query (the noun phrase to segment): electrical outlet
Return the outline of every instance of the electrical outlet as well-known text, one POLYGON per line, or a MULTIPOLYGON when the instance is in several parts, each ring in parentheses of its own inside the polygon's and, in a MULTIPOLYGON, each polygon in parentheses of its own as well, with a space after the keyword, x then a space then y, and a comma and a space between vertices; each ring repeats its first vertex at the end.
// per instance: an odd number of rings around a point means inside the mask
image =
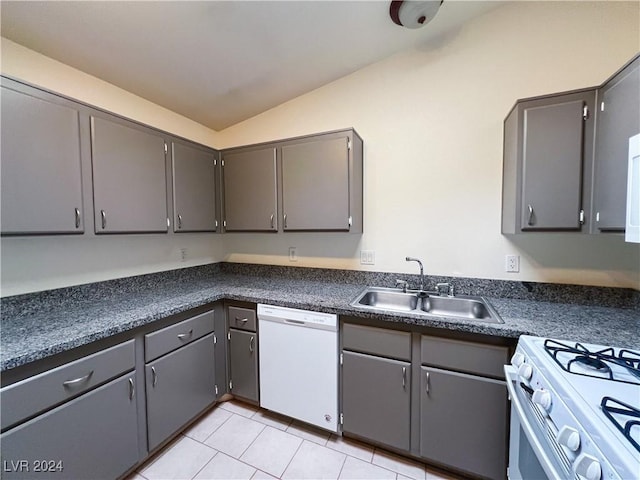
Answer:
POLYGON ((295 247, 289 247, 289 261, 294 262, 296 262, 298 259, 297 252, 297 248, 295 247))
POLYGON ((180 257, 182 262, 185 262, 187 258, 187 248, 180 248, 180 257))
POLYGON ((375 251, 373 250, 361 250, 361 254, 360 263, 364 265, 374 265, 375 263, 375 251))
POLYGON ((520 259, 519 255, 506 255, 505 258, 505 271, 507 272, 514 273, 518 273, 520 269, 520 259))

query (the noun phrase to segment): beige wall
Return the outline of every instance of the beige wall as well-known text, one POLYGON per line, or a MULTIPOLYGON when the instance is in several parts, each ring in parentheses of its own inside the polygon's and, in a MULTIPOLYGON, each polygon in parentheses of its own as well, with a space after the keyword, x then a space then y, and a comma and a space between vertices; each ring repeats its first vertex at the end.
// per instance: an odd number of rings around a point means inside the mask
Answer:
MULTIPOLYGON (((4 296, 102 280, 215 262, 225 258, 220 239, 218 235, 190 234, 188 235, 146 235, 95 237, 42 237, 2 238, 0 242, 1 264, 1 277, 0 294, 4 296), (187 248, 187 259, 181 260, 181 248, 187 248)), ((216 132, 195 122, 96 78, 34 52, 6 39, 1 38, 1 73, 30 83, 206 145, 213 146, 217 143, 216 132)))
POLYGON ((296 245, 300 259, 295 265, 324 266, 416 273, 416 265, 404 262, 405 255, 421 257, 429 274, 633 287, 640 289, 640 247, 636 244, 625 244, 621 236, 596 236, 569 234, 533 234, 507 237, 500 235, 502 147, 502 122, 515 99, 598 85, 640 50, 639 3, 610 2, 520 2, 495 9, 432 45, 401 53, 219 133, 220 148, 353 126, 365 140, 365 234, 361 236, 337 235, 281 234, 276 236, 228 235, 223 238, 230 260, 288 264, 287 248, 296 245), (504 273, 504 256, 511 253, 521 255, 521 273, 504 273), (377 262, 372 268, 359 265, 359 249, 375 249, 377 262))
POLYGON ((222 260, 305 266, 316 266, 416 273, 417 269, 403 260, 408 255, 423 258, 427 274, 542 281, 640 288, 640 245, 625 244, 620 236, 596 236, 569 234, 533 234, 506 238, 500 234, 502 146, 502 121, 516 99, 599 84, 640 49, 640 14, 638 2, 521 2, 497 8, 429 46, 401 53, 223 131, 216 132, 93 77, 2 39, 2 74, 6 74, 217 148, 228 147, 353 126, 365 140, 365 231, 364 235, 290 233, 169 236, 145 235, 92 238, 2 238, 2 296, 222 260), (521 274, 504 273, 504 255, 513 253, 521 255, 521 274), (360 249, 376 250, 376 264, 370 267, 359 265, 360 249), (287 247, 297 246, 299 261, 288 262, 287 247), (180 263, 180 247, 189 249, 188 262, 180 263))

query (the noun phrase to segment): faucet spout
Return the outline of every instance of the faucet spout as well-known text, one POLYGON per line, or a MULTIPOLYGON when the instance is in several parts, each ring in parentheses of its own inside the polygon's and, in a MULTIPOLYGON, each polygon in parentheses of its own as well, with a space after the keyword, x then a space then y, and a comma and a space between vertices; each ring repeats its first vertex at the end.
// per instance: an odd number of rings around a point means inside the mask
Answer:
POLYGON ((424 271, 422 262, 417 258, 407 256, 405 260, 408 262, 416 262, 419 264, 420 272, 420 292, 424 291, 424 271))

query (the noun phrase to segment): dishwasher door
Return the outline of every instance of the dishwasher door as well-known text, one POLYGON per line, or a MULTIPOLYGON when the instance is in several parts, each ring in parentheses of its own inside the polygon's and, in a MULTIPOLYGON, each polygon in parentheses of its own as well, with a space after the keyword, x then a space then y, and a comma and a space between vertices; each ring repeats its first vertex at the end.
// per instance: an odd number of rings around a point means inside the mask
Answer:
POLYGON ((263 408, 274 411, 333 432, 338 432, 338 324, 336 315, 258 304, 259 335, 260 391, 260 404, 263 408))

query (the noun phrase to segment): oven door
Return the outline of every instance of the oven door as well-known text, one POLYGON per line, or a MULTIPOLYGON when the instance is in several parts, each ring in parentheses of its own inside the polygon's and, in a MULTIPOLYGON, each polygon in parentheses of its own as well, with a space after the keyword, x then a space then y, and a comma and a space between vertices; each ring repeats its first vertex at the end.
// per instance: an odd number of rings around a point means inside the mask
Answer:
POLYGON ((508 476, 509 480, 523 480, 540 479, 563 480, 567 478, 567 473, 560 467, 553 449, 549 443, 547 435, 540 426, 540 420, 532 409, 536 408, 527 397, 527 393, 520 387, 517 373, 514 367, 507 365, 505 371, 511 406, 510 442, 508 476))

